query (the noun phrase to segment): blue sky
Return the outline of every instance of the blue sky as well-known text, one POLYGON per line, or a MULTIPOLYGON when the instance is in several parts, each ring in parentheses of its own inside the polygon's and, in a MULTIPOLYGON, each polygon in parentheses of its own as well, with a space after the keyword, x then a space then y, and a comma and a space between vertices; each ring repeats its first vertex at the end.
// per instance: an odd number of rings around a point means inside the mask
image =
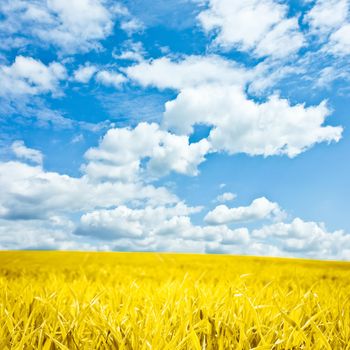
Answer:
POLYGON ((4 0, 0 7, 0 249, 59 249, 196 252, 308 257, 327 259, 350 259, 350 222, 348 218, 350 125, 349 112, 350 2, 346 0, 302 0, 288 1, 266 0, 173 0, 169 1, 51 0, 4 0))

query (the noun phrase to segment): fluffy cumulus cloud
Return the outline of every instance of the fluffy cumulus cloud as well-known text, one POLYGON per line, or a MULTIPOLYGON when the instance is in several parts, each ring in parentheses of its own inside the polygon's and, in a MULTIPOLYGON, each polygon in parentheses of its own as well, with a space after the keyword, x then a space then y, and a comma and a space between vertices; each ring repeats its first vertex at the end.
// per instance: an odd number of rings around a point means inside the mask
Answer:
POLYGON ((29 148, 25 146, 24 142, 19 140, 20 141, 17 141, 13 142, 11 147, 16 157, 31 161, 32 162, 37 164, 42 165, 43 160, 43 156, 41 152, 37 150, 29 148))
POLYGON ((46 65, 39 60, 29 57, 17 56, 11 65, 0 65, 0 74, 1 88, 0 95, 4 96, 35 95, 43 93, 58 93, 59 89, 59 84, 61 80, 65 79, 67 75, 65 67, 61 64, 56 62, 53 62, 48 65, 46 65))
MULTIPOLYGON (((279 205, 263 197, 255 199, 247 206, 229 208, 225 205, 220 205, 207 213, 204 220, 206 224, 193 224, 191 216, 201 214, 203 207, 191 207, 162 187, 156 187, 135 181, 123 182, 116 179, 90 179, 89 174, 76 178, 54 172, 45 171, 40 165, 32 165, 16 161, 0 163, 0 185, 3 190, 0 200, 0 249, 66 249, 111 250, 166 251, 177 251, 268 255, 285 256, 301 256, 348 259, 350 255, 350 236, 342 231, 329 232, 323 223, 307 222, 297 218, 285 223, 286 215, 279 205), (255 229, 245 227, 246 222, 255 223, 255 229), (268 219, 276 222, 265 224, 268 219), (231 224, 243 226, 232 228, 231 224)), ((21 142, 17 142, 12 146, 17 156, 31 163, 41 162, 40 155, 27 147, 21 142)))
POLYGON ((135 18, 130 18, 132 19, 125 20, 121 22, 121 29, 125 31, 126 33, 130 35, 136 32, 139 32, 144 29, 144 27, 143 23, 139 20, 135 18))
POLYGON ((112 249, 108 244, 101 243, 99 244, 89 242, 74 235, 74 228, 75 226, 73 221, 63 216, 50 216, 49 218, 40 220, 8 220, 0 219, 0 250, 13 250, 17 249, 32 250, 90 250, 99 250, 104 251, 112 249))
POLYGON ((4 0, 0 6, 0 10, 4 19, 1 25, 0 30, 5 38, 5 36, 11 35, 11 41, 7 40, 8 46, 19 46, 32 41, 38 40, 47 45, 54 45, 59 48, 62 52, 71 53, 99 48, 99 41, 107 37, 113 31, 113 17, 121 10, 117 6, 107 9, 103 1, 97 0, 49 0, 47 1, 39 0, 32 2, 20 0, 4 0))
POLYGON ((246 67, 234 60, 230 60, 221 56, 212 54, 203 56, 195 55, 191 55, 174 58, 164 57, 147 60, 142 59, 136 64, 130 66, 123 69, 131 81, 135 82, 144 87, 155 87, 161 90, 169 88, 176 90, 180 90, 186 88, 193 88, 199 86, 213 84, 224 86, 240 86, 248 89, 255 94, 262 94, 265 96, 267 90, 276 84, 279 80, 288 75, 303 73, 306 69, 297 66, 287 65, 283 65, 278 61, 273 61, 269 60, 261 62, 255 66, 246 67))
POLYGON ((93 65, 88 64, 84 64, 86 65, 81 66, 77 69, 74 72, 74 80, 77 82, 84 83, 88 83, 91 79, 98 69, 98 68, 93 65))
POLYGON ((125 76, 117 72, 108 71, 106 70, 100 70, 96 75, 96 80, 100 83, 107 86, 111 86, 115 88, 120 88, 122 84, 123 83, 127 80, 125 76))
MULTIPOLYGON (((245 245, 250 241, 247 229, 233 230, 223 225, 214 227, 193 225, 190 216, 201 211, 202 207, 189 207, 163 187, 155 187, 137 182, 125 182, 100 180, 91 182, 87 175, 77 178, 43 170, 41 166, 36 166, 14 161, 0 163, 0 185, 3 190, 0 200, 0 249, 22 248, 27 249, 96 249, 105 250, 118 249, 155 250, 181 250, 205 252, 207 242, 220 242, 225 245, 245 245), (82 215, 78 223, 75 219, 76 215, 82 215)), ((19 151, 17 155, 31 162, 36 155, 18 141, 14 147, 22 147, 27 152, 19 151)))
POLYGON ((144 86, 153 86, 160 89, 169 88, 179 91, 178 96, 173 100, 166 102, 163 123, 164 127, 179 134, 190 135, 193 131, 193 126, 197 124, 204 124, 212 127, 208 140, 216 151, 225 151, 231 154, 238 153, 267 156, 284 154, 293 157, 299 154, 317 143, 337 141, 341 138, 342 128, 323 124, 330 112, 325 102, 321 102, 319 105, 306 107, 303 103, 293 105, 287 100, 275 95, 270 96, 265 102, 258 102, 247 97, 245 89, 259 73, 259 69, 253 70, 246 70, 229 61, 213 56, 203 57, 189 56, 177 61, 166 58, 142 62, 125 69, 129 78, 144 86))
POLYGON ((285 214, 278 204, 270 201, 264 197, 262 197, 253 200, 249 206, 245 206, 230 208, 225 205, 220 205, 214 208, 212 211, 208 212, 204 219, 206 223, 213 225, 219 225, 237 222, 245 222, 257 220, 268 219, 279 220, 283 218, 285 214))
POLYGON ((120 128, 110 129, 106 134, 97 148, 92 148, 87 151, 85 156, 88 162, 83 168, 90 178, 99 179, 107 178, 125 181, 138 178, 141 172, 149 176, 156 178, 167 174, 172 171, 182 174, 190 175, 194 175, 198 174, 198 165, 205 160, 204 156, 208 153, 210 146, 208 141, 204 139, 195 143, 190 143, 188 136, 179 136, 160 129, 159 124, 140 123, 134 129, 128 128, 120 128))
POLYGON ((164 122, 167 127, 180 133, 190 134, 195 124, 206 124, 213 127, 208 138, 215 150, 224 150, 231 154, 242 153, 267 156, 283 154, 293 157, 299 154, 314 145, 315 143, 337 141, 341 138, 342 128, 322 125, 330 112, 324 101, 317 106, 307 107, 303 104, 291 105, 289 101, 276 95, 271 96, 266 102, 259 103, 248 98, 239 86, 204 85, 196 88, 187 88, 182 90, 175 100, 167 102, 164 115, 164 122))
POLYGON ((145 87, 149 86, 153 86, 161 89, 170 88, 179 90, 186 87, 196 87, 201 85, 220 82, 222 84, 234 84, 239 85, 243 84, 253 77, 253 73, 233 61, 230 61, 215 55, 207 56, 196 56, 187 56, 180 60, 175 61, 167 57, 163 57, 149 61, 145 61, 135 65, 126 68, 125 71, 129 78, 137 82, 145 87))
POLYGON ((128 183, 102 181, 98 183, 91 182, 88 176, 76 178, 54 172, 46 172, 39 166, 34 166, 24 163, 11 161, 0 163, 0 186, 3 190, 0 199, 0 217, 6 219, 35 219, 46 218, 52 215, 90 210, 97 207, 111 207, 119 204, 138 201, 151 204, 170 203, 176 202, 177 198, 163 187, 155 187, 151 185, 145 185, 139 182, 126 182, 128 183))
POLYGON ((317 258, 321 257, 329 259, 343 259, 348 260, 350 257, 350 235, 341 230, 332 232, 327 230, 324 224, 311 221, 305 221, 299 218, 295 218, 289 222, 281 222, 270 224, 266 224, 258 228, 250 230, 243 228, 232 230, 237 233, 239 231, 246 232, 249 244, 241 244, 233 246, 229 241, 223 244, 224 240, 207 242, 205 249, 211 253, 226 253, 230 254, 233 251, 240 254, 301 257, 317 258))
MULTIPOLYGON (((25 221, 20 220, 12 221, 0 219, 0 249, 51 249, 64 248, 64 244, 68 243, 67 248, 72 237, 69 232, 73 224, 68 220, 62 219, 58 217, 53 217, 45 221, 34 220, 32 221, 25 220, 25 221)), ((75 244, 71 244, 72 247, 75 244)))
POLYGON ((336 55, 349 55, 350 53, 350 23, 346 23, 338 29, 338 30, 331 34, 330 39, 329 47, 328 48, 329 52, 330 52, 336 55))
POLYGON ((348 0, 317 0, 314 5, 305 17, 305 22, 309 24, 311 33, 317 36, 320 40, 324 42, 323 52, 327 52, 336 56, 350 55, 350 24, 349 20, 350 12, 350 4, 348 0))
POLYGON ((201 208, 191 208, 182 203, 176 205, 171 207, 157 206, 159 207, 151 207, 147 206, 141 209, 132 209, 125 206, 120 206, 111 210, 97 210, 83 215, 80 220, 80 224, 75 233, 78 235, 86 235, 109 240, 113 240, 121 238, 133 238, 138 239, 151 237, 158 233, 166 235, 177 234, 182 235, 186 229, 191 229, 191 225, 187 215, 193 213, 198 212, 201 208))
POLYGON ((199 22, 207 33, 216 30, 216 37, 214 43, 226 49, 235 48, 244 51, 252 51, 257 56, 273 56, 278 58, 287 56, 298 51, 303 45, 304 39, 299 29, 297 18, 287 18, 288 9, 287 6, 276 1, 270 0, 249 0, 245 1, 235 0, 209 0, 209 7, 198 15, 199 22), (287 40, 289 45, 284 45, 287 40))
MULTIPOLYGON (((110 250, 112 245, 99 242, 93 245, 73 234, 76 226, 74 216, 98 208, 110 208, 120 205, 129 204, 135 206, 147 206, 151 208, 155 206, 176 205, 179 201, 176 196, 163 187, 156 187, 139 182, 91 181, 88 176, 84 176, 76 178, 54 172, 45 171, 40 165, 33 165, 16 161, 0 162, 0 185, 2 189, 0 199, 0 249, 93 249, 110 250)), ((21 142, 17 142, 12 146, 18 157, 31 163, 40 161, 40 153, 34 150, 29 149, 21 142)))
POLYGON ((349 8, 349 0, 317 0, 314 5, 310 10, 305 16, 304 21, 308 23, 315 34, 319 33, 326 34, 335 29, 338 28, 347 20, 349 8))
POLYGON ((216 197, 216 201, 221 202, 226 202, 234 200, 237 196, 237 195, 231 192, 225 192, 221 194, 216 197))
POLYGON ((292 222, 288 223, 281 222, 263 227, 252 231, 252 238, 259 240, 272 240, 279 249, 292 255, 307 256, 312 257, 321 256, 335 259, 339 258, 348 259, 350 256, 350 235, 341 230, 329 232, 323 223, 307 222, 299 218, 295 218, 292 222))
POLYGON ((138 62, 142 62, 146 53, 142 42, 138 41, 135 42, 131 40, 127 40, 122 46, 119 51, 119 54, 115 49, 112 53, 112 56, 116 59, 120 60, 124 60, 138 62))
POLYGON ((189 243, 193 244, 192 250, 199 252, 205 252, 205 245, 211 242, 215 242, 225 245, 245 246, 250 240, 249 234, 247 228, 231 229, 224 225, 216 227, 206 226, 199 226, 193 225, 189 216, 201 210, 197 207, 188 207, 183 203, 179 203, 171 207, 157 206, 159 207, 146 207, 142 209, 133 209, 123 206, 110 210, 99 210, 88 213, 82 216, 79 224, 74 233, 79 236, 88 236, 112 242, 115 244, 128 240, 133 249, 142 250, 158 250, 166 241, 169 245, 165 250, 171 250, 180 242, 184 242, 186 247, 189 243))
POLYGON ((89 83, 92 78, 95 77, 96 82, 105 86, 120 89, 127 79, 124 75, 116 71, 108 70, 104 69, 100 69, 97 66, 87 63, 79 67, 74 71, 73 77, 73 81, 84 84, 89 83))
MULTIPOLYGON (((249 254, 283 256, 306 256, 314 258, 320 256, 331 259, 339 258, 347 260, 350 256, 350 235, 340 231, 329 232, 323 223, 306 222, 298 217, 289 222, 281 222, 263 225, 259 228, 250 230, 246 227, 230 228, 226 223, 215 226, 200 226, 192 224, 190 216, 198 212, 201 208, 187 206, 181 202, 174 206, 145 207, 141 209, 135 209, 125 206, 120 206, 114 209, 94 210, 83 215, 73 232, 74 236, 79 238, 88 237, 94 242, 104 242, 101 247, 111 247, 109 249, 147 251, 179 251, 221 253, 249 254)), ((263 213, 256 215, 262 217, 263 213)), ((261 200, 257 199, 253 203, 261 200)))

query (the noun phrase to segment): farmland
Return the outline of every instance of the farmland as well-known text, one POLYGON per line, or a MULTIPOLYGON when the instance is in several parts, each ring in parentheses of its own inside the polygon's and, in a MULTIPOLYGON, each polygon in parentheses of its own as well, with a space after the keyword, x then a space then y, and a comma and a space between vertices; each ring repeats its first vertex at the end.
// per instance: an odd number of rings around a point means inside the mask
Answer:
POLYGON ((141 253, 29 252, 0 252, 0 349, 196 349, 350 349, 350 263, 231 256, 141 253))

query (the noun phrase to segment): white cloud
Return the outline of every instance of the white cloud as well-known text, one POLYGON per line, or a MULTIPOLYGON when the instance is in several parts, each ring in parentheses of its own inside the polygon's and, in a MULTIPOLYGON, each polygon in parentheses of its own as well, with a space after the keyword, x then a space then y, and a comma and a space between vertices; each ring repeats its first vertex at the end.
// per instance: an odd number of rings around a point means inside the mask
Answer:
POLYGON ((145 203, 149 205, 159 205, 177 202, 178 198, 163 187, 155 187, 151 185, 145 185, 140 182, 109 182, 105 181, 93 182, 86 176, 75 178, 54 172, 46 172, 40 167, 17 162, 0 163, 0 187, 2 191, 0 202, 0 216, 9 220, 24 219, 36 219, 64 213, 69 214, 93 209, 99 207, 109 207, 126 203, 145 203))
POLYGON ((349 0, 317 0, 315 4, 311 9, 306 15, 304 19, 310 26, 312 31, 318 34, 326 34, 332 30, 337 28, 343 24, 346 20, 348 15, 349 7, 349 0))
POLYGON ((59 82, 66 78, 66 71, 64 66, 59 63, 53 62, 48 65, 43 64, 41 61, 29 57, 17 56, 13 64, 8 66, 4 65, 0 65, 0 72, 1 88, 0 95, 7 95, 13 96, 26 94, 31 95, 36 95, 42 93, 58 93, 59 89, 59 82))
POLYGON ((268 60, 265 60, 257 65, 255 68, 255 76, 253 80, 249 83, 248 90, 252 95, 259 96, 266 96, 266 92, 270 89, 275 87, 280 81, 288 76, 297 76, 295 75, 304 76, 307 72, 307 65, 299 62, 295 62, 291 65, 286 65, 276 61, 272 62, 268 60))
POLYGON ((245 227, 232 230, 233 229, 230 229, 226 226, 216 226, 219 231, 221 235, 221 239, 220 243, 223 245, 246 244, 244 245, 249 244, 250 240, 249 230, 245 227))
POLYGON ((233 61, 226 60, 218 56, 213 55, 211 56, 187 56, 177 62, 166 57, 143 62, 126 68, 125 71, 129 78, 136 81, 143 86, 154 86, 160 89, 170 88, 178 90, 187 87, 194 87, 206 84, 218 82, 225 84, 232 84, 241 85, 253 77, 253 74, 233 61))
POLYGON ((43 156, 41 152, 37 150, 26 147, 23 141, 18 140, 12 143, 11 148, 14 153, 16 157, 31 161, 32 162, 37 164, 42 165, 43 161, 43 156))
POLYGON ((3 190, 0 203, 4 209, 2 217, 13 219, 23 219, 45 217, 48 213, 69 209, 74 210, 79 210, 82 204, 79 198, 82 191, 79 180, 55 173, 47 173, 43 171, 41 167, 36 167, 17 162, 0 163, 0 185, 3 190))
POLYGON ((204 139, 196 143, 189 143, 188 136, 180 136, 161 130, 157 124, 140 123, 134 129, 126 128, 120 128, 110 129, 103 138, 98 148, 92 148, 87 151, 85 157, 89 161, 83 168, 90 178, 99 179, 103 178, 116 179, 123 181, 130 181, 130 179, 137 179, 141 171, 147 172, 148 176, 155 177, 163 176, 173 171, 183 174, 192 175, 198 174, 198 165, 204 161, 204 157, 210 148, 208 141, 204 139), (146 164, 142 165, 142 161, 147 159, 146 164))
MULTIPOLYGON (((317 143, 337 141, 341 138, 342 128, 323 125, 330 112, 324 101, 318 105, 307 107, 303 104, 292 105, 289 101, 276 95, 270 96, 266 102, 257 102, 247 97, 244 91, 247 86, 253 86, 252 90, 262 90, 272 83, 265 80, 272 76, 261 78, 268 67, 259 65, 256 69, 248 71, 227 60, 213 56, 203 57, 189 56, 177 61, 173 61, 166 57, 128 67, 125 71, 129 78, 136 81, 143 86, 154 86, 160 89, 170 88, 179 90, 179 94, 174 100, 166 102, 163 123, 164 127, 179 134, 191 134, 195 124, 204 124, 212 127, 208 140, 216 151, 225 151, 231 154, 240 153, 268 156, 285 154, 293 158, 317 143)), ((296 70, 287 68, 277 74, 284 76, 296 70)))
POLYGON ((110 11, 104 7, 102 2, 98 0, 48 0, 48 9, 54 13, 59 19, 57 26, 48 32, 39 30, 38 36, 46 41, 51 40, 69 51, 77 49, 81 50, 95 47, 97 41, 103 39, 111 33, 113 24, 110 11))
POLYGON ((206 33, 216 30, 216 37, 214 43, 225 49, 236 48, 243 51, 252 51, 257 56, 264 56, 285 57, 298 51, 304 43, 304 39, 302 34, 299 29, 298 23, 296 18, 287 18, 287 14, 288 10, 287 6, 272 0, 248 0, 244 1, 236 0, 209 0, 209 8, 203 11, 197 16, 206 33), (284 45, 287 40, 289 45, 284 45))
POLYGON ((350 10, 350 2, 347 0, 318 0, 305 17, 305 21, 310 25, 311 33, 317 35, 319 39, 323 41, 324 45, 321 52, 325 52, 330 53, 336 56, 341 56, 350 54, 350 24, 349 20, 350 10))
POLYGON ((88 83, 96 72, 97 71, 97 67, 87 64, 87 65, 79 67, 78 69, 74 71, 74 80, 81 83, 88 83))
POLYGON ((53 216, 42 220, 6 220, 0 219, 0 250, 15 250, 19 249, 26 250, 74 250, 84 250, 91 251, 95 250, 102 251, 110 250, 111 246, 102 242, 96 242, 92 243, 73 235, 75 225, 73 221, 61 216, 53 216))
POLYGON ((117 54, 114 50, 112 54, 112 55, 115 59, 122 60, 128 60, 138 62, 142 62, 146 53, 144 48, 142 42, 134 42, 130 40, 128 40, 123 46, 120 54, 117 54))
POLYGON ((350 23, 349 23, 342 25, 338 30, 331 34, 328 45, 327 46, 327 50, 333 54, 338 55, 350 55, 350 23))
POLYGON ((256 46, 255 51, 258 56, 272 56, 276 58, 288 56, 292 53, 297 52, 304 44, 304 39, 302 35, 298 30, 298 20, 295 18, 291 18, 283 20, 279 23, 269 32, 262 39, 256 46), (285 44, 288 39, 288 45, 285 44))
POLYGON ((121 25, 121 29, 125 31, 128 35, 131 35, 144 29, 144 26, 142 22, 135 18, 131 18, 131 19, 123 21, 122 21, 121 25))
POLYGON ((265 225, 248 233, 247 229, 242 228, 233 231, 241 230, 244 235, 245 229, 249 238, 247 242, 236 245, 232 245, 229 240, 225 245, 223 240, 219 241, 206 242, 205 247, 205 251, 209 253, 241 254, 279 256, 300 257, 350 260, 350 235, 340 230, 332 232, 328 231, 323 223, 307 222, 299 218, 296 218, 290 223, 281 222, 269 225, 265 225))
POLYGON ((297 256, 339 259, 350 259, 350 236, 342 231, 328 232, 324 224, 309 222, 296 218, 291 222, 279 222, 254 229, 250 233, 247 227, 231 229, 224 223, 266 219, 282 219, 283 213, 278 204, 269 201, 263 197, 255 200, 247 207, 228 208, 220 205, 207 215, 206 222, 216 225, 203 226, 195 225, 191 222, 191 215, 201 212, 201 207, 190 207, 163 188, 157 188, 136 183, 106 182, 91 182, 87 176, 76 178, 52 172, 46 172, 40 167, 17 162, 0 163, 0 185, 2 192, 0 199, 0 249, 60 249, 117 250, 205 252, 286 256, 297 256), (222 213, 217 214, 220 207, 224 207, 222 213), (81 213, 81 217, 78 221, 74 218, 81 213))
POLYGON ((332 232, 328 231, 323 223, 310 222, 306 222, 299 218, 295 218, 291 223, 284 223, 282 222, 270 225, 264 226, 262 228, 253 230, 251 235, 256 239, 269 240, 273 239, 274 244, 284 252, 291 253, 292 255, 313 257, 336 258, 342 256, 345 258, 344 253, 350 249, 350 235, 341 230, 332 232))
POLYGON ((140 250, 189 251, 204 252, 204 244, 210 242, 217 242, 220 244, 233 246, 237 247, 246 245, 250 242, 249 231, 245 228, 241 228, 232 230, 225 226, 196 226, 192 224, 189 216, 201 210, 197 207, 188 207, 183 203, 178 203, 177 205, 169 207, 160 206, 156 207, 145 207, 141 209, 133 209, 123 206, 118 207, 110 210, 97 210, 86 214, 81 217, 80 222, 74 233, 79 236, 87 236, 98 239, 109 241, 112 246, 114 244, 127 246, 127 249, 140 250), (124 242, 126 238, 129 242, 124 242), (188 249, 191 244, 192 249, 188 249))
POLYGON ((12 45, 16 46, 16 37, 22 38, 22 46, 24 41, 40 41, 47 45, 55 45, 64 53, 84 52, 101 47, 98 43, 112 33, 114 17, 119 14, 116 7, 110 6, 109 10, 105 5, 106 1, 94 0, 50 0, 46 1, 42 0, 35 1, 11 0, 5 0, 0 8, 4 18, 3 24, 0 29, 7 35, 12 35, 12 45))
POLYGON ((23 249, 64 249, 67 243, 72 246, 74 245, 73 237, 71 233, 73 224, 71 221, 57 217, 53 217, 46 220, 30 220, 32 221, 15 220, 11 221, 0 219, 0 250, 23 249))
POLYGON ((252 235, 257 238, 261 238, 276 237, 292 239, 302 239, 310 237, 314 235, 318 236, 323 233, 325 229, 324 225, 313 222, 305 222, 299 218, 295 218, 292 222, 287 224, 283 222, 276 223, 271 225, 265 226, 260 229, 253 230, 252 235))
POLYGON ((143 234, 143 226, 138 222, 137 218, 130 217, 134 212, 130 209, 123 206, 113 210, 114 211, 102 210, 84 214, 81 218, 81 224, 75 233, 78 235, 96 236, 100 239, 105 239, 109 240, 126 237, 129 238, 142 238, 143 234))
POLYGON ((167 235, 172 235, 176 234, 180 236, 186 229, 191 228, 191 224, 187 215, 198 212, 200 208, 188 207, 183 203, 179 203, 171 207, 157 206, 159 207, 151 207, 147 206, 141 209, 132 209, 125 206, 120 206, 111 210, 98 210, 85 214, 80 218, 80 223, 74 234, 91 236, 111 241, 122 238, 134 238, 138 239, 151 237, 159 233, 167 235))
POLYGON ((208 139, 215 150, 224 150, 231 154, 240 153, 268 156, 285 154, 293 158, 316 143, 338 141, 341 137, 342 127, 322 126, 330 112, 324 101, 317 106, 291 105, 288 100, 282 99, 277 96, 271 96, 266 102, 258 103, 247 98, 242 89, 236 86, 206 85, 195 88, 188 88, 181 91, 175 100, 165 103, 164 125, 171 130, 181 133, 189 134, 193 131, 192 126, 199 123, 213 126, 208 139))
POLYGON ((237 196, 237 195, 231 192, 226 192, 221 194, 216 197, 216 201, 221 202, 225 202, 234 200, 237 196))
MULTIPOLYGON (((349 81, 350 79, 350 75, 348 70, 347 69, 343 69, 343 65, 342 64, 338 64, 336 63, 335 65, 322 68, 321 70, 317 72, 317 80, 315 84, 316 87, 324 88, 328 89, 331 88, 331 84, 335 81, 341 79, 345 81, 349 81)), ((336 60, 333 61, 336 62, 336 60)))
POLYGON ((107 86, 111 86, 118 89, 127 80, 125 76, 117 72, 108 71, 106 70, 101 70, 103 71, 99 71, 96 75, 96 80, 102 84, 107 86))
POLYGON ((270 201, 264 197, 254 199, 249 206, 244 207, 244 206, 233 208, 229 208, 225 205, 220 205, 215 208, 212 211, 208 212, 204 219, 206 223, 213 225, 218 225, 231 223, 236 222, 244 222, 257 220, 268 219, 280 220, 284 216, 284 212, 281 209, 277 203, 270 201))
MULTIPOLYGON (((198 56, 193 55, 178 57, 164 57, 148 60, 138 57, 139 63, 122 69, 129 78, 144 87, 155 87, 159 89, 169 88, 180 91, 187 88, 216 84, 221 88, 233 86, 239 86, 253 96, 265 97, 270 93, 275 91, 281 81, 286 84, 293 84, 298 80, 302 87, 309 84, 311 89, 316 87, 311 83, 316 82, 320 69, 330 65, 328 54, 339 55, 347 50, 346 35, 343 40, 338 41, 343 44, 343 50, 339 44, 339 53, 334 48, 336 41, 330 41, 315 52, 311 50, 298 57, 288 64, 284 61, 268 58, 253 66, 245 67, 234 60, 215 55, 198 56)), ((278 34, 281 28, 287 28, 296 19, 288 19, 277 26, 271 34, 276 34, 275 41, 268 40, 268 36, 262 39, 261 50, 271 50, 277 52, 280 47, 284 48, 286 39, 278 34), (275 45, 280 39, 282 45, 275 45)), ((344 62, 337 62, 338 68, 341 73, 341 78, 345 77, 344 62)), ((287 39, 289 48, 293 46, 294 38, 290 32, 287 39)), ((308 39, 310 44, 315 45, 315 42, 309 34, 308 39)), ((331 66, 338 61, 332 60, 331 66)), ((133 53, 129 52, 131 58, 133 53)))

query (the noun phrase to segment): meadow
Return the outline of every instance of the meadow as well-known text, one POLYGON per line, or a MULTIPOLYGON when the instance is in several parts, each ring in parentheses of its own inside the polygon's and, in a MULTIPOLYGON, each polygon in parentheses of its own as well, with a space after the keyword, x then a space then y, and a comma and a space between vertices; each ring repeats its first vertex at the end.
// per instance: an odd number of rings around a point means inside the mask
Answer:
POLYGON ((158 350, 183 349, 350 349, 350 263, 231 256, 141 253, 29 252, 0 252, 0 349, 70 349, 154 349, 158 350))

